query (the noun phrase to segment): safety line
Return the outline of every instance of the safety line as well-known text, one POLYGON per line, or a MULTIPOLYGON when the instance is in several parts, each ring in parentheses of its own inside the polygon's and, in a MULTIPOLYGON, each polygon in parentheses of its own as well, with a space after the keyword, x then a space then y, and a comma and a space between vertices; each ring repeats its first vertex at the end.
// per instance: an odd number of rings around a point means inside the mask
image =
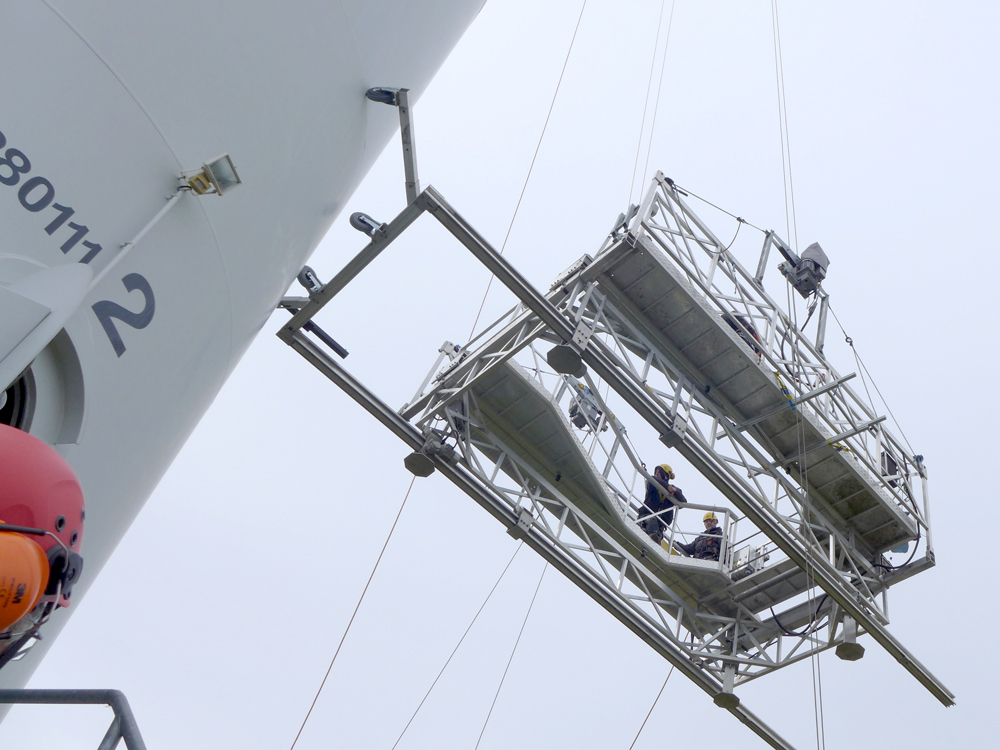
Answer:
MULTIPOLYGON (((836 321, 845 338, 845 342, 851 347, 857 362, 865 374, 867 374, 887 411, 892 418, 904 441, 912 454, 916 453, 905 435, 900 424, 891 411, 887 401, 881 393, 874 379, 861 359, 859 354, 854 346, 853 339, 847 335, 845 330, 831 305, 828 308, 836 321)), ((862 376, 862 381, 865 387, 870 403, 874 408, 874 401, 871 397, 867 389, 867 384, 862 376)))
POLYGON ((752 223, 732 213, 712 202, 696 194, 688 188, 680 186, 675 183, 674 187, 685 195, 692 197, 737 220, 737 221, 747 225, 763 234, 767 233, 766 231, 752 223))
POLYGON ((777 0, 771 0, 773 37, 775 54, 777 96, 778 100, 779 133, 781 137, 783 177, 785 193, 786 229, 789 235, 789 241, 794 243, 794 248, 798 251, 797 227, 794 198, 790 146, 790 140, 787 121, 787 109, 780 38, 780 27, 778 15, 777 0), (789 197, 791 201, 791 210, 789 213, 789 197), (787 153, 787 174, 786 171, 786 151, 787 153))
MULTIPOLYGON (((570 44, 545 121, 544 125, 527 174, 506 234, 499 252, 501 256, 504 251, 528 184, 554 107, 582 19, 587 0, 584 0, 576 24, 570 44)), ((495 275, 491 274, 484 296, 468 339, 472 338, 481 315, 495 275)))
POLYGON ((414 475, 408 488, 396 517, 363 591, 345 630, 317 692, 289 750, 294 749, 315 706, 329 676, 339 653, 361 605, 399 520, 415 481, 416 477, 414 475))
POLYGON ((654 136, 659 103, 662 90, 663 77, 665 69, 665 65, 671 32, 675 5, 675 1, 671 0, 671 12, 668 22, 668 26, 663 55, 661 62, 661 68, 658 85, 657 95, 654 109, 650 135, 647 145, 647 151, 643 175, 643 184, 645 184, 647 175, 652 143, 654 136))
MULTIPOLYGON (((806 440, 804 419, 800 413, 796 418, 796 432, 798 452, 798 466, 805 503, 805 515, 803 519, 805 527, 818 546, 819 542, 810 525, 810 520, 813 514, 810 499, 808 472, 808 458, 805 450, 806 440)), ((811 644, 809 644, 810 652, 811 681, 814 704, 814 721, 816 732, 816 742, 817 750, 825 750, 825 730, 823 712, 821 674, 819 663, 819 656, 811 644)), ((813 618, 817 618, 819 608, 822 604, 817 605, 814 589, 815 583, 814 566, 807 556, 806 565, 806 591, 807 601, 813 613, 813 618)), ((818 630, 818 626, 806 633, 806 638, 818 630)))
POLYGON ((477 750, 489 721, 508 672, 510 666, 526 625, 545 574, 548 568, 548 563, 546 562, 539 579, 539 581, 531 601, 509 659, 503 674, 489 711, 474 749, 477 750))
POLYGON ((661 5, 651 61, 646 93, 644 99, 644 108, 638 138, 633 170, 630 183, 630 190, 628 202, 629 208, 632 204, 632 199, 634 188, 634 184, 637 167, 641 150, 641 143, 647 111, 652 79, 655 68, 655 61, 665 5, 665 0, 661 0, 661 5))
POLYGON ((520 541, 514 553, 490 591, 486 598, 441 669, 392 747, 392 750, 396 748, 439 680, 445 670, 470 631, 513 562, 517 554, 523 545, 523 541, 520 541))
POLYGON ((782 114, 784 123, 785 139, 785 145, 788 157, 788 171, 789 191, 792 213, 792 225, 794 237, 795 247, 798 251, 797 220, 794 195, 794 185, 790 141, 790 132, 787 119, 787 103, 783 64, 783 56, 780 35, 780 23, 778 9, 778 0, 774 0, 774 14, 781 82, 782 114))
POLYGON ((657 696, 656 697, 629 748, 629 750, 633 750, 634 747, 639 737, 652 713, 666 686, 669 679, 673 672, 675 667, 672 665, 657 696))

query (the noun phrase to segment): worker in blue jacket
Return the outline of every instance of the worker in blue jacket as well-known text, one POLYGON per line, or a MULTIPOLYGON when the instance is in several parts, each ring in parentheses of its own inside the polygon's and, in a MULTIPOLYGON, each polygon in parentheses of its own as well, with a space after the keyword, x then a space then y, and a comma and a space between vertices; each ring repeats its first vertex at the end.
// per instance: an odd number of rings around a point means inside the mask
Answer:
POLYGON ((668 483, 676 477, 671 467, 667 464, 662 464, 654 469, 653 477, 657 482, 647 481, 644 504, 639 513, 639 526, 657 543, 662 542, 665 529, 672 523, 674 507, 680 503, 688 502, 681 489, 668 483))

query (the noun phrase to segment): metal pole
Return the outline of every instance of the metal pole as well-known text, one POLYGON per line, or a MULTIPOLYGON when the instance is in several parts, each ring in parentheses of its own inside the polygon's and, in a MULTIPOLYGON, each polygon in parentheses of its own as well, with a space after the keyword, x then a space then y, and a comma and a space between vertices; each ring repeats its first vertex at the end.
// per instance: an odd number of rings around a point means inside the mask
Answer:
POLYGON ((924 511, 925 535, 926 556, 930 559, 934 561, 934 554, 929 507, 929 488, 926 465, 921 461, 919 466, 922 488, 924 511))
POLYGON ((98 750, 115 750, 122 736, 119 717, 116 714, 104 738, 99 746, 98 750))
POLYGON ((108 274, 159 221, 178 203, 180 198, 191 190, 180 186, 168 200, 166 205, 147 223, 133 239, 122 245, 120 252, 96 275, 91 284, 90 289, 93 290, 108 274))

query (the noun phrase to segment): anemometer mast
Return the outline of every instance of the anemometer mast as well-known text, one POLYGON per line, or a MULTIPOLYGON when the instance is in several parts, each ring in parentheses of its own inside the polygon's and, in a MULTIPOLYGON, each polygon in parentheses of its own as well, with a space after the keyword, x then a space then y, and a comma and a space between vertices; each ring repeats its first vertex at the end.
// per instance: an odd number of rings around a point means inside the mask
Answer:
POLYGON ((387 225, 365 217, 351 222, 372 239, 328 284, 311 284, 308 298, 288 297, 281 304, 294 314, 277 334, 409 446, 406 468, 423 477, 437 469, 731 713, 775 748, 791 746, 741 703, 734 688, 830 648, 849 661, 863 656, 859 634, 869 634, 946 706, 955 696, 888 631, 888 588, 934 565, 926 467, 887 427, 885 417, 848 385, 855 373, 840 375, 823 353, 828 298, 821 285, 829 261, 817 244, 797 256, 774 232, 766 233, 756 273, 749 273, 684 201, 685 193, 658 171, 640 205, 622 215, 595 255, 577 259, 543 294, 529 283, 432 187, 418 188, 409 106, 393 89, 378 89, 368 98, 401 107, 408 205, 387 225), (446 345, 413 399, 397 411, 382 401, 333 358, 313 317, 425 211, 436 219, 519 299, 516 307, 464 346, 446 345), (686 504, 666 526, 661 544, 638 525, 648 473, 628 433, 651 433, 707 478, 728 504, 686 504), (772 247, 782 253, 784 281, 821 308, 812 338, 766 291, 763 279, 772 247), (687 556, 679 546, 698 532, 685 527, 703 511, 716 514, 723 534, 717 560, 687 556), (923 556, 897 567, 889 563, 886 552, 922 542, 923 556))

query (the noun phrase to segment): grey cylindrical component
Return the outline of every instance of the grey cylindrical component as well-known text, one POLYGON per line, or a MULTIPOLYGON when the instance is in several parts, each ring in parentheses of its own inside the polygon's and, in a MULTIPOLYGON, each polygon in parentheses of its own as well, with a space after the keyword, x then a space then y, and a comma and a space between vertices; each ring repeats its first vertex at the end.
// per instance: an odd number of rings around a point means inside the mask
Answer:
POLYGON ((818 268, 820 277, 825 277, 828 266, 830 262, 827 255, 823 250, 819 243, 812 243, 801 253, 801 261, 811 261, 818 268))

